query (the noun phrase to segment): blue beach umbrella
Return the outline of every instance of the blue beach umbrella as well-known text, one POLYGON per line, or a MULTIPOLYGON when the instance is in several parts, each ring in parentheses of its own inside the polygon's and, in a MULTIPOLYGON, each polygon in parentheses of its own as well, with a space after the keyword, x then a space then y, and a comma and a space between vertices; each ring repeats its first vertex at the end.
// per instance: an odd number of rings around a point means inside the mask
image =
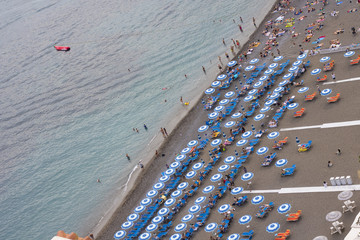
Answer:
POLYGON ((133 222, 127 221, 125 222, 121 225, 122 230, 123 229, 128 229, 132 227, 133 226, 133 222))
POLYGON ((265 116, 265 114, 261 114, 263 113, 256 115, 254 118, 255 121, 259 121, 263 119, 265 116))
POLYGON ((140 240, 147 240, 151 238, 151 233, 145 232, 147 233, 142 233, 139 237, 140 240))
POLYGON ((290 104, 286 107, 290 110, 292 110, 298 107, 300 105, 297 103, 292 103, 290 104))
POLYGON ((161 208, 158 212, 159 217, 160 216, 164 216, 168 214, 170 212, 169 208, 163 207, 165 208, 161 208))
POLYGON ((176 232, 180 232, 186 229, 187 225, 186 223, 182 223, 178 224, 176 227, 175 225, 174 231, 176 232))
POLYGON ((119 231, 118 231, 114 234, 114 238, 117 239, 121 239, 125 237, 126 235, 126 231, 122 230, 119 231))
POLYGON ((208 114, 208 118, 211 119, 216 119, 219 115, 219 113, 218 112, 215 112, 208 114))
POLYGON ((224 110, 226 108, 223 106, 217 106, 214 110, 215 112, 219 112, 224 110))
POLYGON ((221 82, 219 81, 214 81, 211 85, 211 87, 219 87, 221 84, 221 82))
POLYGON ((234 96, 235 94, 235 92, 231 91, 227 92, 224 96, 226 97, 224 98, 230 98, 234 96))
POLYGON ((272 94, 272 96, 271 94, 269 98, 271 99, 275 99, 280 97, 280 94, 276 92, 272 94))
POLYGON ((256 82, 253 86, 254 88, 258 88, 262 86, 263 84, 263 82, 261 81, 256 82))
POLYGON ((281 87, 282 87, 289 83, 289 81, 288 80, 284 80, 280 82, 279 85, 281 87))
POLYGON ((247 67, 243 70, 247 71, 251 71, 255 69, 255 66, 252 65, 247 67))
POLYGON ((279 56, 275 58, 272 60, 275 62, 277 62, 283 59, 283 56, 279 56))
POLYGON ((229 66, 227 67, 232 67, 236 65, 237 63, 237 61, 230 61, 227 65, 229 66))
POLYGON ((155 216, 152 220, 151 222, 155 224, 159 224, 159 223, 163 222, 164 218, 163 216, 155 216))
POLYGON ((136 207, 134 211, 135 213, 139 213, 143 212, 146 208, 145 206, 139 205, 141 206, 136 207))
POLYGON ((307 54, 302 54, 298 56, 297 59, 300 60, 304 60, 307 56, 307 54))
POLYGON ((192 214, 188 214, 184 216, 181 220, 183 222, 188 222, 194 218, 194 215, 192 214))
MULTIPOLYGON (((166 181, 170 180, 170 177, 166 175, 163 175, 163 176, 159 178, 160 183, 164 184, 162 183, 164 182, 168 182, 166 181)), ((161 186, 164 187, 164 185, 161 186)))
POLYGON ((265 154, 268 150, 268 148, 266 147, 262 147, 258 149, 256 153, 259 155, 261 155, 265 154))
MULTIPOLYGON (((170 168, 176 169, 177 168, 181 165, 179 162, 174 162, 170 164, 170 168)), ((182 151, 183 152, 185 149, 182 150, 182 151)))
POLYGON ((173 205, 176 201, 175 199, 171 198, 167 200, 166 200, 164 204, 165 207, 168 207, 173 205))
POLYGON ((218 174, 220 173, 213 175, 210 180, 213 182, 217 182, 218 181, 222 178, 222 174, 218 174))
POLYGON ((155 197, 158 193, 159 192, 155 190, 151 190, 145 195, 149 198, 155 197))
POLYGON ((229 240, 239 240, 240 238, 240 234, 236 233, 232 234, 226 239, 229 240))
POLYGON ((252 135, 252 131, 247 131, 243 133, 241 137, 245 139, 251 136, 252 135))
POLYGON ((291 69, 290 67, 288 71, 291 72, 295 72, 299 69, 298 68, 297 66, 292 66, 291 69))
POLYGON ((176 198, 182 195, 182 191, 180 190, 175 190, 171 195, 172 198, 176 198))
POLYGON ((196 140, 192 140, 186 145, 191 148, 197 145, 198 145, 198 141, 196 140))
POLYGON ((181 240, 182 236, 179 234, 173 234, 170 238, 170 240, 181 240))
POLYGON ((265 75, 269 75, 274 73, 274 70, 272 69, 267 69, 264 73, 265 75))
POLYGON ((145 206, 149 205, 152 201, 152 199, 150 198, 146 198, 144 199, 139 203, 144 206, 145 206))
POLYGON ((350 52, 346 52, 344 55, 344 57, 350 57, 356 54, 355 53, 354 51, 348 51, 350 52))
POLYGON ((233 189, 232 188, 231 193, 232 195, 236 195, 242 192, 243 192, 243 188, 241 187, 237 187, 233 189))
POLYGON ((296 61, 291 65, 297 67, 301 65, 303 62, 304 61, 298 60, 296 61))
POLYGON ((207 225, 204 230, 207 232, 211 232, 215 230, 218 226, 218 224, 216 223, 211 223, 207 225))
POLYGON ((299 89, 298 92, 299 93, 304 93, 308 91, 310 89, 307 87, 303 87, 299 89))
POLYGON ((175 159, 177 161, 181 161, 185 159, 186 157, 186 155, 182 154, 178 155, 175 159))
POLYGON ((251 172, 246 172, 248 173, 244 173, 241 177, 241 180, 246 181, 247 181, 253 178, 254 174, 251 172))
POLYGON ((291 207, 291 205, 287 203, 280 205, 277 210, 280 214, 286 213, 286 212, 290 211, 291 207))
POLYGON ((250 64, 255 64, 260 61, 258 60, 260 59, 255 58, 249 61, 250 64))
POLYGON ((320 73, 321 71, 322 70, 318 68, 316 69, 315 69, 311 71, 311 75, 316 75, 320 73))
MULTIPOLYGON (((188 147, 184 148, 181 152, 181 154, 185 155, 186 154, 190 152, 191 150, 191 148, 188 147)), ((173 164, 177 163, 179 165, 173 165, 176 166, 172 168, 176 168, 181 164, 178 162, 174 162, 173 164)), ((170 166, 171 168, 171 165, 170 166)))
POLYGON ((259 81, 266 81, 268 78, 268 76, 266 75, 261 77, 260 76, 259 81))
POLYGON ((185 179, 190 179, 194 177, 196 175, 196 171, 191 171, 187 173, 185 177, 187 178, 185 179))
POLYGON ((231 118, 236 119, 242 116, 242 114, 240 113, 234 113, 231 117, 231 118))
POLYGON ((268 139, 274 139, 278 137, 280 135, 279 132, 272 132, 267 135, 268 139))
POLYGON ((223 125, 227 128, 230 128, 234 126, 236 123, 235 121, 230 121, 226 123, 223 125))
POLYGON ((321 95, 324 96, 326 96, 330 94, 332 91, 331 89, 324 89, 321 91, 321 95))
POLYGON ((153 187, 154 190, 159 190, 163 188, 164 188, 165 184, 163 182, 159 182, 153 185, 153 187))
POLYGON ((220 101, 219 104, 220 105, 226 105, 231 101, 227 99, 224 99, 220 101))
POLYGON ((229 156, 224 159, 224 163, 229 164, 233 163, 236 159, 234 156, 229 156))
POLYGON ((264 105, 268 107, 276 103, 276 101, 274 100, 269 100, 267 101, 266 101, 264 105))
POLYGON ((211 142, 211 146, 215 147, 221 144, 222 140, 220 139, 216 139, 211 142))
POLYGON ((213 88, 209 88, 205 90, 205 94, 211 94, 215 92, 215 89, 213 88))
POLYGON ((288 73, 284 75, 283 78, 284 79, 288 79, 292 77, 294 75, 292 73, 288 73))
POLYGON ((201 209, 200 205, 194 205, 190 207, 188 211, 190 212, 188 213, 194 214, 200 211, 201 209))
POLYGON ((284 87, 280 87, 282 86, 276 88, 276 90, 275 88, 273 92, 276 93, 278 93, 284 91, 284 87))
POLYGON ((158 226, 159 225, 153 223, 149 224, 146 228, 147 233, 148 232, 152 232, 158 228, 158 226))
POLYGON ((273 69, 277 67, 278 67, 278 63, 273 63, 268 66, 269 69, 273 69))
POLYGON ((202 196, 200 197, 195 200, 195 204, 199 204, 203 203, 206 199, 206 197, 204 196, 202 196))
POLYGON ((215 188, 214 186, 210 185, 206 187, 205 187, 202 192, 205 194, 212 192, 215 188))
POLYGON ((231 204, 225 204, 221 205, 218 209, 218 212, 221 213, 223 213, 229 210, 231 206, 229 205, 231 204))
POLYGON ((272 233, 273 233, 279 230, 280 228, 280 224, 278 223, 272 223, 268 225, 266 229, 267 232, 272 233))
POLYGON ((182 190, 188 187, 189 183, 187 182, 184 182, 180 183, 177 187, 178 190, 182 190))
POLYGON ((220 172, 224 172, 228 170, 229 168, 230 170, 230 166, 228 165, 223 165, 219 167, 218 170, 220 172))
POLYGON ((257 93, 258 91, 258 89, 253 89, 249 91, 248 94, 249 95, 253 95, 257 93))
POLYGON ((277 161, 276 160, 275 166, 277 167, 281 167, 285 166, 288 162, 288 160, 286 159, 281 159, 277 161))
POLYGON ((254 99, 254 96, 250 95, 248 97, 247 95, 244 99, 244 102, 248 102, 254 99))
POLYGON ((226 79, 227 76, 224 74, 222 74, 218 76, 217 79, 217 80, 221 80, 219 81, 226 79))
POLYGON ((264 113, 270 110, 271 108, 267 106, 265 107, 264 107, 260 109, 260 113, 264 113))
POLYGON ((245 215, 243 216, 239 219, 239 223, 243 225, 244 224, 245 224, 249 223, 252 219, 251 215, 245 215))
POLYGON ((248 140, 244 139, 240 140, 236 143, 236 146, 243 146, 247 144, 248 142, 248 140))
POLYGON ((264 196, 260 195, 256 195, 258 196, 253 197, 252 201, 251 199, 252 204, 256 205, 259 204, 264 201, 264 196))
POLYGON ((171 168, 170 168, 165 171, 165 175, 171 176, 172 175, 175 173, 175 170, 171 168))
POLYGON ((320 59, 320 62, 324 63, 325 62, 329 61, 331 58, 327 56, 323 57, 320 59))
POLYGON ((192 169, 196 171, 202 168, 203 167, 203 163, 197 163, 193 165, 192 169))
POLYGON ((209 126, 208 125, 204 125, 198 128, 198 132, 206 132, 204 131, 208 130, 209 126))

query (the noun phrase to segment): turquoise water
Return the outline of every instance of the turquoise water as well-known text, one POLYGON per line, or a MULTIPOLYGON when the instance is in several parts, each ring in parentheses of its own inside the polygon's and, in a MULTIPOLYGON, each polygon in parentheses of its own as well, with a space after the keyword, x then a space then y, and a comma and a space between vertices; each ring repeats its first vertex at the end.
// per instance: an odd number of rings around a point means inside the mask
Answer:
POLYGON ((73 231, 85 235, 96 225, 105 211, 112 205, 115 196, 126 181, 130 172, 138 162, 149 154, 142 151, 155 135, 184 109, 179 102, 180 95, 186 100, 191 100, 208 86, 217 70, 217 56, 229 51, 231 37, 244 42, 253 31, 252 16, 256 16, 258 24, 269 10, 274 1, 253 0, 227 1, 125 1, 106 0, 102 1, 39 0, 35 1, 5 0, 0 11, 0 108, 0 127, 2 134, 0 149, 0 239, 16 240, 21 236, 28 236, 32 239, 50 239, 58 230, 73 231), (71 52, 55 52, 54 44, 71 46, 71 52), (243 16, 245 33, 239 34, 239 16, 243 16), (201 69, 202 65, 206 67, 208 73, 206 78, 201 69), (132 157, 130 163, 125 157, 126 152, 132 157), (142 127, 144 123, 150 128, 147 132, 142 127), (222 45, 222 37, 227 41, 227 46, 222 45), (134 127, 139 129, 140 133, 132 132, 134 127), (96 183, 99 177, 102 183, 96 183))

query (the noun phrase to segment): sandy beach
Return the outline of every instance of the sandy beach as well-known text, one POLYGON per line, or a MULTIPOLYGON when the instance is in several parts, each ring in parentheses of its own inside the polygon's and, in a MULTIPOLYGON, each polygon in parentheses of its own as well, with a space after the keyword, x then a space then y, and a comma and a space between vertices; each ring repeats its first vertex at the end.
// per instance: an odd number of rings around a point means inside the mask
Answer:
MULTIPOLYGON (((325 220, 327 212, 340 211, 343 204, 337 197, 343 188, 339 186, 337 191, 332 189, 329 178, 339 176, 351 176, 354 184, 358 184, 359 152, 360 125, 347 126, 341 123, 338 127, 318 127, 324 124, 359 120, 360 112, 358 105, 360 98, 356 91, 359 87, 360 82, 356 80, 345 81, 343 80, 359 77, 359 65, 351 66, 349 62, 360 54, 360 50, 353 50, 357 53, 348 59, 344 57, 345 51, 333 51, 328 54, 316 54, 311 56, 311 50, 322 43, 321 49, 327 49, 330 45, 330 40, 338 39, 343 47, 360 42, 359 33, 351 34, 351 27, 360 28, 358 24, 360 19, 358 12, 347 12, 351 9, 359 8, 357 2, 342 1, 338 6, 335 1, 330 1, 324 8, 324 14, 320 14, 323 6, 320 2, 311 6, 315 10, 309 12, 305 1, 296 1, 288 6, 294 7, 293 11, 288 9, 269 13, 249 40, 239 52, 240 54, 249 48, 250 44, 259 40, 261 44, 254 48, 245 61, 238 63, 242 65, 241 74, 250 75, 242 69, 248 66, 251 59, 259 58, 258 67, 265 62, 268 67, 273 61, 273 57, 279 56, 278 49, 284 58, 279 64, 290 59, 290 63, 282 75, 275 77, 275 84, 265 92, 272 92, 283 79, 282 78, 303 50, 308 53, 304 62, 310 60, 310 66, 295 82, 305 81, 301 87, 289 86, 291 91, 278 102, 284 102, 288 97, 295 96, 294 101, 299 106, 293 110, 287 109, 279 120, 277 128, 268 128, 268 124, 278 108, 274 104, 261 121, 255 121, 254 116, 258 115, 266 100, 266 94, 259 99, 259 106, 244 127, 248 132, 253 124, 257 132, 261 129, 266 131, 235 177, 233 187, 246 187, 247 182, 241 181, 241 175, 245 173, 243 167, 254 174, 251 190, 236 196, 247 196, 249 200, 244 206, 234 206, 233 220, 221 239, 225 239, 232 234, 254 230, 254 239, 274 239, 274 233, 266 232, 266 227, 272 223, 280 223, 279 233, 291 229, 291 239, 312 239, 323 234, 330 239, 344 239, 358 211, 343 213, 340 220, 346 226, 342 234, 330 234, 331 222, 325 220), (288 30, 281 36, 277 37, 278 47, 272 47, 267 57, 261 58, 268 37, 263 34, 267 22, 275 19, 282 15, 284 19, 294 18, 294 25, 286 29, 285 22, 275 27, 288 30), (273 163, 268 167, 261 166, 264 156, 277 152, 276 161, 280 159, 288 159, 287 168, 296 163, 296 170, 293 176, 281 177, 281 169, 273 163), (251 203, 251 199, 258 195, 264 196, 264 203, 274 202, 275 206, 265 219, 259 219, 254 216, 260 207, 251 203), (291 214, 302 209, 302 215, 298 222, 287 222, 285 214, 279 214, 276 209, 283 203, 291 204, 291 214), (323 69, 324 64, 319 60, 327 55, 336 62, 333 71, 312 75, 311 71, 318 68, 323 69), (319 31, 314 29, 310 42, 304 42, 306 35, 305 29, 320 17, 325 17, 320 21, 323 25, 319 31), (317 84, 321 90, 330 88, 333 92, 327 96, 317 95, 313 101, 305 102, 304 96, 318 91, 317 84), (310 140, 313 142, 310 150, 305 152, 297 152, 298 147, 295 141, 297 136, 302 144, 310 140), (288 136, 288 142, 279 150, 273 150, 274 140, 283 139, 288 136), (250 223, 242 225, 237 221, 246 214, 253 216, 250 223), (327 104, 327 97, 336 95, 337 92, 341 94, 339 102, 327 104), (319 190, 299 193, 298 187, 318 187, 319 190), (293 113, 305 107, 304 115, 300 118, 294 118, 293 113), (270 150, 264 155, 259 155, 255 152, 262 147, 266 147, 270 150), (275 139, 270 139, 266 136, 271 132, 279 132, 280 136, 275 139), (327 81, 317 83, 316 79, 324 74, 328 77, 327 81), (305 94, 297 91, 303 86, 310 88, 305 94), (278 189, 289 189, 288 193, 280 194, 278 189), (316 44, 311 43, 323 36, 326 36, 316 44), (344 33, 333 34, 339 29, 344 29, 344 33), (300 9, 303 11, 298 15, 293 14, 300 9), (332 80, 331 73, 336 74, 336 79, 332 80), (341 154, 337 156, 336 151, 341 148, 341 154), (328 167, 328 161, 333 163, 333 167, 328 167), (324 180, 328 185, 328 189, 323 186, 324 180), (311 128, 300 128, 306 126, 315 126, 311 128), (331 17, 334 10, 338 13, 331 17)), ((170 165, 190 140, 199 139, 197 129, 208 121, 208 115, 214 110, 204 111, 201 99, 206 97, 204 93, 197 103, 189 105, 189 112, 171 132, 159 150, 159 156, 154 158, 141 169, 136 171, 137 179, 130 184, 124 200, 108 222, 93 232, 97 240, 111 239, 134 210, 166 169, 165 163, 170 165)), ((233 144, 227 147, 209 174, 205 177, 197 191, 187 199, 186 204, 173 217, 171 226, 163 239, 169 239, 175 232, 174 227, 181 223, 183 218, 198 197, 211 195, 202 192, 205 187, 211 185, 218 187, 220 182, 213 182, 209 179, 216 173, 226 157, 234 155, 235 151, 241 152, 242 147, 238 147, 235 143, 241 139, 241 133, 236 136, 233 144)), ((218 208, 226 203, 232 205, 234 196, 227 190, 212 209, 206 223, 191 235, 195 239, 209 239, 215 232, 204 232, 204 227, 210 223, 220 224, 225 215, 218 213, 218 208)), ((213 149, 209 142, 200 153, 198 159, 191 163, 189 168, 203 159, 206 165, 210 163, 209 150, 213 149)), ((216 90, 221 93, 220 101, 227 91, 236 91, 236 87, 240 88, 238 80, 235 80, 227 90, 216 90)), ((247 110, 250 103, 245 103, 242 96, 232 113, 239 112, 242 104, 247 110)), ((229 129, 222 126, 231 119, 230 115, 221 122, 222 129, 229 137, 229 129)), ((353 191, 352 200, 357 200, 360 195, 358 191, 353 191)), ((187 230, 196 223, 195 218, 187 224, 187 230)), ((187 182, 191 185, 194 180, 182 178, 180 182, 187 182)), ((258 77, 262 77, 266 67, 258 77)), ((233 168, 236 163, 228 164, 233 168)), ((233 59, 239 61, 238 55, 233 59)), ((206 206, 207 200, 201 205, 206 206)))

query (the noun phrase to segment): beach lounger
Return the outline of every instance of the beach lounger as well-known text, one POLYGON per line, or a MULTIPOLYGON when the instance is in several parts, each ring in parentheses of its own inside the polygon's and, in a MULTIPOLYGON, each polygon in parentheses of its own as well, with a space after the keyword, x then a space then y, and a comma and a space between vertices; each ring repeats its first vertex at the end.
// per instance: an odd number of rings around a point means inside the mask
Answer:
POLYGON ((299 210, 295 213, 290 213, 286 221, 290 222, 294 222, 299 220, 300 216, 301 216, 302 210, 299 210))
POLYGON ((322 78, 318 77, 317 80, 317 82, 322 82, 327 80, 327 75, 324 75, 322 78))
POLYGON ((328 103, 332 103, 337 102, 340 96, 340 93, 337 93, 336 96, 326 98, 329 99, 327 101, 328 103))
POLYGON ((278 233, 274 236, 276 236, 275 240, 281 240, 285 239, 290 236, 290 229, 288 229, 284 232, 282 233, 278 233))
POLYGON ((294 117, 301 117, 303 114, 305 110, 305 108, 301 108, 301 110, 300 111, 296 111, 294 114, 294 117))
POLYGON ((292 167, 288 168, 282 169, 281 175, 282 177, 284 176, 288 176, 293 175, 294 172, 296 168, 296 164, 295 163, 292 167))
POLYGON ((335 62, 333 59, 330 63, 325 64, 324 68, 322 69, 325 71, 329 71, 333 70, 333 69, 335 62))
POLYGON ((310 66, 310 60, 309 60, 304 64, 306 68, 310 66))
POLYGON ((358 55, 358 57, 356 59, 350 60, 350 65, 357 65, 359 63, 360 59, 360 55, 358 55))
POLYGON ((312 93, 314 94, 308 95, 305 96, 305 100, 303 101, 312 101, 316 95, 316 92, 312 93))
POLYGON ((284 140, 280 140, 279 143, 284 144, 288 143, 287 142, 288 137, 285 137, 284 140))

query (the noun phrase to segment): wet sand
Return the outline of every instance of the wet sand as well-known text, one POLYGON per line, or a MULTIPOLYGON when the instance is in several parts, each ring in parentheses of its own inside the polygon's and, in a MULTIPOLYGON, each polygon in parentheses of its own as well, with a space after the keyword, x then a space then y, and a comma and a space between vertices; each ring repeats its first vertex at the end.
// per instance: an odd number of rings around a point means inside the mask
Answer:
MULTIPOLYGON (((360 81, 349 82, 327 85, 319 84, 321 89, 330 88, 334 91, 330 96, 341 93, 341 99, 337 103, 328 104, 325 97, 317 96, 313 102, 303 102, 303 95, 297 92, 298 88, 292 87, 289 96, 295 96, 295 101, 300 105, 296 110, 302 107, 307 108, 303 118, 292 118, 293 110, 287 110, 280 121, 277 128, 268 130, 261 139, 259 144, 255 147, 255 151, 264 145, 270 148, 275 140, 270 140, 265 136, 272 131, 279 131, 281 140, 286 136, 290 139, 288 143, 282 150, 277 151, 278 159, 285 158, 289 161, 288 165, 297 164, 296 172, 292 177, 280 178, 280 169, 273 165, 266 168, 259 166, 264 156, 258 156, 255 152, 251 154, 244 166, 250 171, 254 172, 255 176, 252 181, 254 190, 259 190, 315 186, 322 186, 322 182, 326 180, 330 186, 329 178, 335 176, 352 175, 353 183, 358 184, 357 176, 359 148, 357 141, 360 136, 360 126, 320 129, 314 129, 291 131, 280 131, 284 128, 318 125, 325 123, 359 120, 360 112, 358 105, 360 98, 356 91, 359 87, 360 81), (298 154, 295 142, 296 135, 303 142, 313 140, 313 146, 310 151, 298 154), (326 167, 328 159, 332 161, 334 166, 330 168, 326 167), (341 148, 342 153, 339 157, 335 153, 337 148, 341 148)), ((236 207, 234 219, 224 238, 233 233, 239 233, 251 229, 255 230, 255 239, 268 239, 273 238, 274 234, 267 233, 265 229, 267 225, 273 222, 279 222, 281 226, 280 231, 284 232, 288 227, 292 232, 291 239, 311 239, 319 235, 324 235, 332 239, 343 239, 345 235, 330 235, 330 229, 331 223, 326 221, 325 217, 328 212, 335 210, 341 211, 342 202, 337 199, 338 192, 332 193, 281 194, 273 193, 264 193, 265 203, 275 201, 275 208, 266 219, 254 219, 247 225, 241 225, 237 222, 242 215, 249 214, 253 216, 259 207, 248 202, 246 206, 236 207), (292 204, 291 212, 301 209, 303 213, 302 219, 296 223, 286 223, 284 215, 277 213, 276 208, 284 202, 292 204)), ((161 172, 166 170, 165 163, 170 164, 175 159, 175 154, 181 151, 191 139, 197 139, 197 128, 205 123, 208 112, 204 112, 201 102, 197 102, 177 127, 173 130, 163 146, 159 151, 160 155, 165 154, 154 159, 141 170, 141 176, 134 184, 134 188, 129 190, 124 203, 117 210, 109 222, 100 233, 95 233, 96 239, 112 239, 115 232, 121 229, 121 225, 139 204, 140 201, 157 181, 161 172)), ((309 13, 303 8, 304 14, 296 16, 291 12, 285 15, 285 19, 291 17, 308 16, 302 21, 295 21, 295 31, 301 34, 296 38, 291 38, 290 32, 278 38, 279 48, 285 59, 290 59, 290 63, 295 62, 300 50, 299 43, 304 49, 308 50, 315 46, 310 43, 320 36, 326 36, 323 48, 329 45, 328 41, 336 38, 340 39, 343 46, 356 42, 360 42, 358 35, 353 36, 349 30, 359 17, 358 13, 346 13, 349 9, 358 7, 355 2, 351 3, 345 2, 337 6, 332 0, 325 8, 326 15, 323 30, 313 32, 314 36, 309 43, 303 43, 305 27, 315 20, 321 4, 314 5, 317 11, 309 13), (345 32, 337 36, 332 33, 339 27, 344 28, 345 32), (339 16, 331 18, 330 13, 334 9, 339 12, 339 16)), ((330 56, 335 62, 336 81, 360 76, 359 66, 350 66, 348 58, 343 57, 344 52, 339 52, 326 55, 309 56, 305 59, 311 61, 310 68, 300 77, 310 89, 307 93, 316 92, 316 76, 309 75, 311 70, 317 68, 322 68, 323 64, 318 61, 322 56, 330 56)), ((167 239, 174 233, 173 228, 179 223, 197 197, 205 195, 201 192, 204 187, 210 185, 217 185, 210 181, 210 177, 218 171, 214 169, 219 167, 226 156, 234 155, 235 149, 240 152, 241 148, 233 144, 222 155, 220 161, 202 183, 198 191, 188 201, 186 205, 173 219, 173 226, 167 234, 167 239)), ((222 217, 217 211, 218 207, 224 204, 233 202, 233 196, 228 191, 212 210, 206 223, 216 222, 220 224, 222 217)), ((262 43, 247 59, 257 58, 267 38, 260 33, 265 29, 263 23, 251 38, 250 43, 259 38, 262 43)), ((349 232, 351 223, 356 215, 355 213, 345 213, 341 219, 346 227, 344 232, 349 232)), ((193 235, 193 239, 207 239, 211 236, 201 228, 193 235)), ((252 123, 258 130, 261 124, 250 118, 245 128, 250 131, 252 123)), ((208 163, 209 159, 208 151, 209 143, 199 156, 208 163)), ((244 182, 240 180, 241 171, 235 180, 235 186, 245 186, 244 182)), ((265 21, 279 17, 280 13, 271 13, 266 17, 265 21)), ((270 56, 260 60, 259 65, 266 61, 268 66, 272 62, 270 56)), ((229 90, 221 90, 221 95, 235 88, 239 84, 234 82, 229 90)), ((305 5, 305 1, 296 1, 296 10, 305 5)), ((269 117, 264 120, 268 121, 274 114, 274 110, 266 113, 269 117)), ((359 199, 359 192, 354 192, 353 200, 359 199)), ((245 103, 239 102, 234 112, 240 110, 240 105, 245 103)), ((247 193, 250 200, 255 194, 247 193)), ((281 74, 272 90, 282 78, 281 74)), ((264 96, 260 101, 261 108, 264 102, 264 96)), ((235 142, 239 141, 241 136, 236 136, 235 142)), ((277 53, 275 47, 271 52, 277 53)), ((258 108, 253 116, 259 113, 258 108)), ((245 67, 249 64, 240 63, 245 67)))

